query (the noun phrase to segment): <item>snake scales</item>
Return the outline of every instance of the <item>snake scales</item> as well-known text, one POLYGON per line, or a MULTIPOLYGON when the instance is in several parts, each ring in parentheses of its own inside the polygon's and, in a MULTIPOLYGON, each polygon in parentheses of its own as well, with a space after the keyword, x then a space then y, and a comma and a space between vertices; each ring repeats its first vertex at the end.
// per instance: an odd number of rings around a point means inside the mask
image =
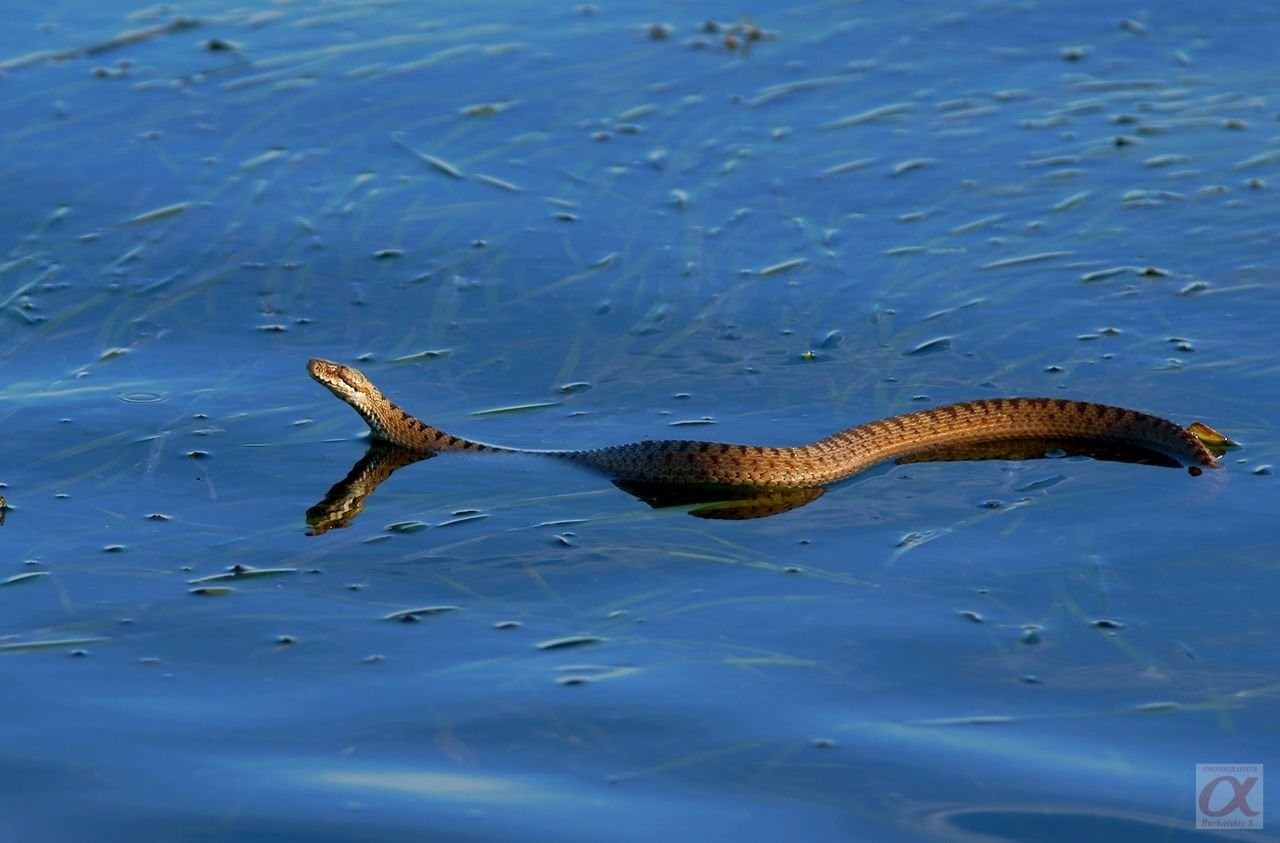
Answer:
POLYGON ((593 449, 573 450, 530 450, 485 444, 457 437, 426 424, 394 404, 357 369, 322 359, 311 359, 307 367, 312 377, 349 405, 368 423, 374 438, 422 455, 456 451, 534 453, 572 461, 628 483, 741 486, 779 488, 818 487, 841 480, 885 461, 913 462, 928 459, 984 458, 964 455, 1012 449, 1017 443, 1066 442, 1109 447, 1136 448, 1149 453, 1161 464, 1187 467, 1193 476, 1220 463, 1207 445, 1228 441, 1198 421, 1187 430, 1166 419, 1129 409, 1055 398, 1000 398, 976 400, 918 411, 848 428, 809 444, 785 448, 682 440, 647 440, 593 449))

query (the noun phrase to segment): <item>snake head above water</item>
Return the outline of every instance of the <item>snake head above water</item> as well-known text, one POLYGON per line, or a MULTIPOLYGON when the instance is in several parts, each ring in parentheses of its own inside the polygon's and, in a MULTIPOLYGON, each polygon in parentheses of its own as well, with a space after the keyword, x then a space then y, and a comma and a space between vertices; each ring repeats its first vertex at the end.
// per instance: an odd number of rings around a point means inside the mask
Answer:
POLYGON ((378 415, 379 402, 386 402, 381 393, 358 369, 320 358, 313 358, 308 361, 308 372, 314 379, 355 410, 370 426, 375 436, 386 437, 385 423, 378 415))
POLYGON ((348 366, 320 358, 311 358, 308 362, 308 371, 312 377, 345 401, 351 401, 353 397, 370 391, 373 387, 372 383, 358 370, 348 366))

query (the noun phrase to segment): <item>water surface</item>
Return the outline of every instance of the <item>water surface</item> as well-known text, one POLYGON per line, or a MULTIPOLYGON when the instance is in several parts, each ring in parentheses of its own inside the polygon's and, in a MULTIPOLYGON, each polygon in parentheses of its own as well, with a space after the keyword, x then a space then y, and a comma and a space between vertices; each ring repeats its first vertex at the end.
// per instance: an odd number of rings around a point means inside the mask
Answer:
POLYGON ((992 3, 959 12, 950 3, 759 5, 310 3, 163 7, 19 0, 0 38, 0 359, 1 491, 12 506, 0 535, 0 636, 7 723, 0 763, 6 828, 24 839, 136 839, 440 839, 761 838, 1184 839, 1192 830, 1194 763, 1267 761, 1277 746, 1275 493, 1280 139, 1272 54, 1280 19, 1271 4, 992 3), (597 477, 548 460, 442 457, 398 470, 347 527, 308 537, 303 516, 364 452, 361 421, 305 375, 311 355, 355 363, 412 411, 456 434, 526 447, 581 447, 651 437, 794 444, 873 418, 977 396, 1044 395, 1097 400, 1215 426, 1245 444, 1211 475, 1082 460, 919 464, 871 471, 780 517, 728 522, 651 509, 597 477))

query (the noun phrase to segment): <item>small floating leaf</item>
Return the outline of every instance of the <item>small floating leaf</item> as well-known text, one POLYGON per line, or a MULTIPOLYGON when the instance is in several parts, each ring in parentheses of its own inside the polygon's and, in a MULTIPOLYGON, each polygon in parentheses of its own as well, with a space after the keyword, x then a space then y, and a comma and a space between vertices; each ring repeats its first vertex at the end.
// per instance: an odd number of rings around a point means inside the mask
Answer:
POLYGON ((561 402, 555 401, 549 402, 536 402, 525 404, 505 406, 474 411, 469 414, 469 415, 478 417, 518 413, 547 408, 548 407, 559 406, 561 402))
POLYGON ((401 534, 409 534, 419 532, 428 528, 428 524, 424 522, 415 520, 394 522, 386 526, 386 531, 401 534))
POLYGON ((488 518, 489 516, 484 513, 473 513, 449 519, 439 523, 436 527, 448 527, 488 518))
POLYGON ((417 153, 421 160, 430 165, 442 173, 452 178, 459 179, 463 177, 461 171, 455 166, 441 158, 422 152, 417 153))
POLYGON ((1056 212, 1062 212, 1073 209, 1084 203, 1091 194, 1088 190, 1079 192, 1067 197, 1054 205, 1052 209, 1056 212))
POLYGON ((80 646, 95 643, 106 639, 102 637, 55 639, 19 642, 0 643, 0 652, 14 652, 80 646))
POLYGON ((49 575, 48 571, 32 571, 11 576, 4 580, 0 581, 0 586, 9 586, 31 581, 49 575))
POLYGON ((862 124, 885 118, 899 115, 914 109, 914 104, 907 102, 900 102, 874 108, 838 119, 823 125, 824 129, 838 129, 862 124))
POLYGON ((546 640, 539 642, 535 645, 539 650, 558 650, 591 645, 604 642, 604 638, 588 635, 576 635, 546 640))
POLYGON ((1115 276, 1130 273, 1137 273, 1141 271, 1136 267, 1127 266, 1118 266, 1086 273, 1081 276, 1081 280, 1085 283, 1092 283, 1105 280, 1115 276))
POLYGON ((950 349, 952 345, 952 338, 948 336, 944 336, 926 341, 907 351, 903 352, 904 356, 924 356, 944 352, 950 349))
POLYGON ((831 166, 819 173, 819 177, 824 178, 828 178, 833 176, 864 169, 876 163, 878 159, 874 158, 864 158, 847 161, 831 166))
POLYGON ((184 201, 154 209, 137 215, 130 219, 129 222, 134 223, 147 223, 162 220, 171 217, 179 215, 190 207, 192 203, 188 201, 184 201))
POLYGON ((272 162, 284 156, 285 150, 278 147, 274 147, 258 155, 248 158, 239 165, 240 171, 250 171, 272 162))
POLYGON ((903 161, 895 165, 891 170, 891 176, 897 176, 902 175, 915 170, 924 168, 936 162, 933 158, 917 158, 903 161))
POLYGON ((1276 149, 1260 153, 1248 158, 1235 163, 1233 167, 1237 170, 1249 169, 1255 167, 1280 162, 1280 149, 1276 149))
POLYGON ((808 260, 804 258, 794 258, 770 265, 758 270, 757 275, 764 277, 783 273, 795 269, 799 268, 807 264, 808 260))
POLYGON ((649 115, 656 110, 656 106, 652 104, 644 104, 626 110, 617 115, 618 120, 625 122, 636 120, 649 115))
POLYGON ((402 363, 415 362, 430 359, 436 359, 446 357, 450 354, 451 349, 431 349, 405 355, 399 357, 393 358, 391 362, 396 363, 402 363))
POLYGON ((904 534, 895 545, 895 548, 902 549, 910 549, 922 545, 943 535, 943 531, 933 530, 926 530, 924 531, 914 531, 904 534))
POLYGON ((495 115, 510 108, 515 103, 512 101, 503 101, 499 102, 489 102, 470 105, 462 107, 459 111, 460 116, 469 117, 487 117, 495 115))
POLYGON ((284 575, 297 573, 298 569, 294 568, 251 568, 243 566, 236 566, 230 571, 206 576, 194 579, 188 580, 188 584, 193 585, 212 582, 284 575))
POLYGON ((392 612, 383 616, 382 620, 399 620, 416 619, 421 616, 437 615, 455 611, 460 611, 463 607, 455 605, 431 605, 392 612))
POLYGON ((979 725, 999 725, 1017 722, 1016 717, 1005 715, 976 715, 974 716, 945 718, 917 721, 920 725, 933 726, 956 726, 979 725))
POLYGON ((1064 475, 1054 475, 1052 476, 1040 479, 1016 488, 1014 491, 1019 492, 1025 492, 1036 491, 1046 489, 1056 485, 1067 479, 1064 475))
POLYGON ((994 261, 981 265, 980 269, 997 269, 1056 259, 1070 256, 1075 253, 1069 251, 1052 251, 1018 256, 994 261))
POLYGON ((481 173, 472 173, 472 179, 510 193, 519 193, 524 192, 522 188, 512 182, 489 175, 481 173))

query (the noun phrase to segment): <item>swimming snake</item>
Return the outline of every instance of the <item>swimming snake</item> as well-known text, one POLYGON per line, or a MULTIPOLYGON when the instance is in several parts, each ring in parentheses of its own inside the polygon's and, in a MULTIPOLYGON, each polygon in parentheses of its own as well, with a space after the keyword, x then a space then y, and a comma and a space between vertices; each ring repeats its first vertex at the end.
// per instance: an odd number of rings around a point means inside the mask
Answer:
MULTIPOLYGON (((842 480, 885 461, 912 462, 939 459, 982 459, 1018 451, 1019 442, 1034 450, 1046 442, 1059 442, 1099 449, 1137 449, 1150 455, 1150 462, 1187 468, 1193 476, 1220 464, 1208 445, 1229 441, 1199 422, 1186 429, 1171 421, 1131 409, 1057 398, 988 398, 935 407, 853 426, 806 445, 781 447, 682 440, 644 440, 598 448, 574 450, 532 450, 487 444, 454 436, 425 423, 393 403, 356 368, 316 358, 308 361, 310 375, 353 408, 369 426, 374 439, 423 456, 446 452, 533 453, 570 461, 609 475, 620 484, 703 485, 789 489, 818 487, 842 480)), ((1044 450, 1019 456, 1045 456, 1044 450)))

